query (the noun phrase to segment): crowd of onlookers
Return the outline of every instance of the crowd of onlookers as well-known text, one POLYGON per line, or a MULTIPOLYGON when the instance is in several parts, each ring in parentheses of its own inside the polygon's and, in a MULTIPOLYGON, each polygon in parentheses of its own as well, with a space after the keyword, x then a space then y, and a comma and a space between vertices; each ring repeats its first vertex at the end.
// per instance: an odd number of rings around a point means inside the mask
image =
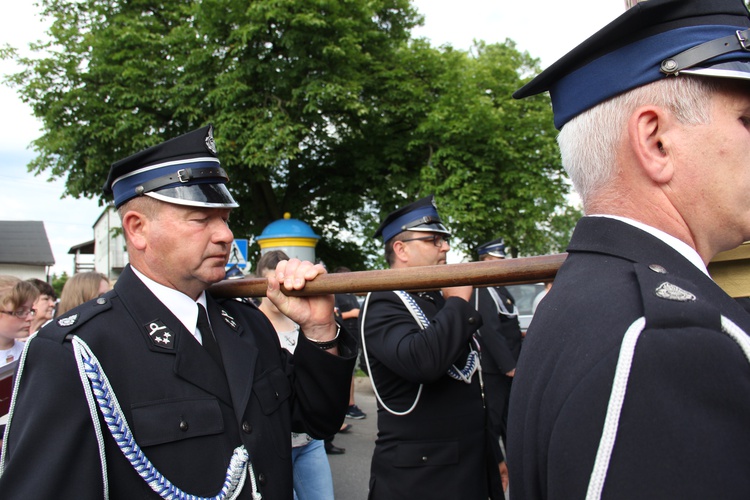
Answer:
POLYGON ((74 274, 64 285, 59 298, 53 287, 45 281, 35 278, 24 280, 10 275, 0 275, 0 367, 19 358, 23 350, 24 340, 54 318, 89 300, 96 298, 110 289, 111 285, 107 277, 103 274, 91 271, 74 274))

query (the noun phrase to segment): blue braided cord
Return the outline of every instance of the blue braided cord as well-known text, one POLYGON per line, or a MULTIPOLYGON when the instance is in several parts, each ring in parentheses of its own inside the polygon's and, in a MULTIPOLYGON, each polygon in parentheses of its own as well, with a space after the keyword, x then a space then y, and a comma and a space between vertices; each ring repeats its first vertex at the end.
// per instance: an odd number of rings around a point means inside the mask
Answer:
POLYGON ((409 302, 412 308, 412 311, 416 313, 423 329, 426 329, 430 324, 429 320, 414 299, 410 294, 400 290, 394 292, 397 294, 403 299, 409 302))
POLYGON ((116 398, 100 368, 98 361, 85 344, 81 343, 84 348, 80 350, 85 373, 90 382, 92 390, 110 432, 124 455, 138 473, 156 493, 166 500, 223 500, 230 498, 239 493, 244 485, 249 457, 247 450, 242 446, 235 449, 230 461, 225 480, 218 495, 211 497, 201 497, 183 492, 156 470, 135 441, 127 423, 123 417, 116 398))
MULTIPOLYGON (((470 346, 471 350, 464 368, 459 370, 455 365, 451 365, 447 371, 447 375, 455 380, 464 382, 468 384, 471 383, 471 378, 475 372, 479 367, 479 354, 470 346)), ((408 301, 411 311, 417 315, 423 329, 426 329, 430 324, 429 320, 411 295, 403 291, 399 290, 394 292, 404 300, 408 301)))
POLYGON ((460 370, 453 364, 448 370, 448 374, 451 378, 468 383, 470 383, 472 376, 479 366, 479 356, 477 351, 472 350, 467 358, 467 362, 464 368, 460 370))

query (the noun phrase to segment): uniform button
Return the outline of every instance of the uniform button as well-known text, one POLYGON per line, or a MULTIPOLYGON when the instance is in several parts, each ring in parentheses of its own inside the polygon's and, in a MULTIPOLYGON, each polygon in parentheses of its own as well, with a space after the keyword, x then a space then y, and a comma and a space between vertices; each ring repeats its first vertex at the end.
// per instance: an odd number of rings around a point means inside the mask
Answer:
POLYGON ((263 473, 259 473, 258 476, 258 482, 262 485, 266 485, 267 480, 265 474, 263 473))
POLYGON ((473 317, 469 317, 468 322, 468 323, 472 325, 476 323, 476 318, 472 316, 473 317))
POLYGON ((107 300, 106 298, 100 297, 95 302, 100 305, 106 304, 107 300))
POLYGON ((662 266, 657 264, 652 264, 648 266, 651 271, 661 274, 666 274, 667 270, 662 266))
POLYGON ((180 430, 183 431, 187 431, 189 427, 189 426, 186 420, 181 420, 179 426, 180 430))
POLYGON ((428 461, 428 460, 427 456, 423 456, 422 455, 421 460, 423 463, 428 461))
POLYGON ((242 424, 242 430, 247 434, 253 433, 252 432, 252 425, 248 423, 250 422, 244 421, 242 424))

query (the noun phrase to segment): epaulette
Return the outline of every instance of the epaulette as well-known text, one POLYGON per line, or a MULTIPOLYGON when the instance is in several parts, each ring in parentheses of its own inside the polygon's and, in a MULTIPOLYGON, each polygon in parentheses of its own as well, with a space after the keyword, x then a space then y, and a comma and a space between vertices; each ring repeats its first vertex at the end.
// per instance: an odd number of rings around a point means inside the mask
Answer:
POLYGON ((76 307, 52 321, 46 326, 40 330, 39 336, 57 340, 61 343, 72 338, 73 332, 81 326, 96 316, 112 308, 109 293, 105 295, 76 307))
POLYGON ((719 310, 702 296, 695 283, 680 278, 670 273, 666 264, 634 264, 635 270, 641 290, 646 328, 652 329, 698 327, 721 331, 721 315, 719 310))

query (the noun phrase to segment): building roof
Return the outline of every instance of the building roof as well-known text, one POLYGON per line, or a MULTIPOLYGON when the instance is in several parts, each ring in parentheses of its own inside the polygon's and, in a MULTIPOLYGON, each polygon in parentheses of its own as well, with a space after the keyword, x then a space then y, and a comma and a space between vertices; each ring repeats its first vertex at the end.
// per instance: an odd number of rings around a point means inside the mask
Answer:
POLYGON ((95 240, 91 240, 75 245, 69 249, 68 254, 89 254, 93 255, 95 252, 95 240))
POLYGON ((17 264, 47 266, 53 266, 55 261, 43 222, 39 221, 0 221, 0 260, 1 264, 17 264))

